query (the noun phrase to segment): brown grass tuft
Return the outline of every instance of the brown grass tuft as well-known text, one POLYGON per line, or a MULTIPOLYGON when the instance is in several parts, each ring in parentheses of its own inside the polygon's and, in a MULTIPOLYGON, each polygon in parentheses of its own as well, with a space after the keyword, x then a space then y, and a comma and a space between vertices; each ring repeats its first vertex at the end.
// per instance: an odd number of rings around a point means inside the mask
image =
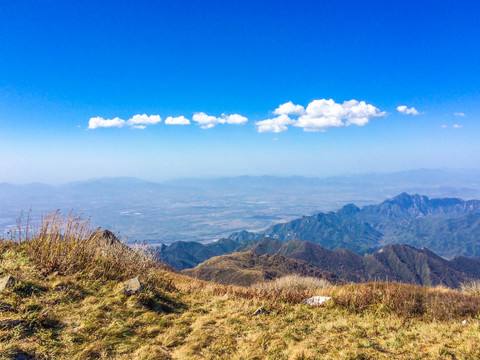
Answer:
POLYGON ((251 286, 251 288, 265 292, 282 290, 285 291, 315 291, 322 290, 326 288, 333 286, 328 280, 313 277, 294 275, 289 275, 271 281, 261 282, 255 284, 251 286))
POLYGON ((480 296, 465 294, 459 291, 439 288, 431 288, 414 285, 381 282, 378 283, 353 284, 326 289, 326 294, 332 296, 334 305, 348 310, 355 313, 367 312, 382 316, 393 314, 408 318, 417 317, 427 320, 442 320, 480 316, 480 296))
POLYGON ((148 270, 159 266, 141 249, 133 249, 120 242, 110 231, 100 231, 91 227, 89 220, 84 220, 77 216, 71 214, 64 219, 58 211, 43 217, 40 229, 34 232, 24 240, 25 248, 29 256, 46 275, 55 272, 63 274, 87 273, 98 279, 122 279, 144 273, 148 270))

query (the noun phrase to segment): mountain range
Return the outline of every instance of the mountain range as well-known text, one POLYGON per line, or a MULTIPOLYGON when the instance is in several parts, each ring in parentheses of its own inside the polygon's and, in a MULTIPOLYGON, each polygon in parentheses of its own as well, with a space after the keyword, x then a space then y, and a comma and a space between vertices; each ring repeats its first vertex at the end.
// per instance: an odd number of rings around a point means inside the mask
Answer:
POLYGON ((387 280, 431 286, 438 285, 444 285, 450 287, 456 287, 469 279, 480 279, 480 259, 474 259, 463 257, 457 257, 451 260, 447 260, 424 248, 420 249, 411 246, 400 244, 389 244, 376 252, 362 256, 345 249, 329 250, 310 242, 295 240, 287 242, 265 238, 258 242, 253 242, 243 245, 243 250, 252 250, 259 254, 279 254, 286 257, 304 261, 313 267, 328 271, 347 281, 360 282, 383 280, 387 280))
POLYGON ((474 259, 463 257, 457 257, 452 260, 447 260, 426 249, 418 249, 404 244, 388 244, 379 251, 363 256, 344 249, 334 250, 329 250, 308 241, 293 240, 286 242, 265 238, 257 242, 253 241, 243 245, 235 253, 212 258, 191 269, 181 271, 190 276, 204 280, 217 282, 228 285, 250 285, 255 282, 270 280, 289 274, 293 274, 323 278, 335 283, 343 281, 360 282, 383 281, 392 281, 429 286, 435 286, 440 285, 452 288, 458 288, 461 284, 474 279, 480 279, 480 259, 474 259))
MULTIPOLYGON (((480 200, 466 201, 456 198, 430 199, 426 196, 402 194, 376 205, 368 205, 361 208, 349 203, 336 212, 321 213, 272 226, 263 231, 256 232, 240 231, 216 242, 205 244, 190 242, 176 242, 169 246, 164 245, 153 249, 158 260, 180 270, 197 267, 188 273, 205 280, 214 280, 219 278, 217 270, 229 263, 233 272, 238 273, 238 258, 226 257, 221 255, 251 251, 258 255, 278 255, 303 262, 316 269, 334 274, 340 279, 357 282, 388 280, 425 285, 443 285, 456 288, 463 282, 480 277, 480 200), (215 256, 215 261, 206 261, 215 256)), ((262 267, 256 260, 254 270, 269 273, 268 262, 262 262, 262 267)), ((253 261, 248 261, 239 268, 250 272, 249 264, 253 261)))
POLYGON ((449 258, 460 255, 471 257, 480 257, 480 200, 465 201, 457 198, 431 199, 425 196, 402 193, 394 198, 377 205, 368 205, 360 208, 352 204, 347 204, 338 211, 318 214, 287 222, 274 225, 261 232, 251 232, 243 231, 230 234, 229 239, 241 242, 260 239, 267 237, 284 241, 295 239, 310 241, 329 249, 345 248, 361 254, 371 253, 386 244, 393 243, 402 243, 417 247, 426 247, 443 257, 449 258))

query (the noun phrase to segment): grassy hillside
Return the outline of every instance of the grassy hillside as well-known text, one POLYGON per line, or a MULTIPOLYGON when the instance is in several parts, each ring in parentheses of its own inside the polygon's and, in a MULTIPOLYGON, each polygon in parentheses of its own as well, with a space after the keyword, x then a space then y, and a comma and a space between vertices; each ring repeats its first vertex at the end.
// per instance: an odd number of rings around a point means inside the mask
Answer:
POLYGON ((438 359, 471 359, 480 357, 480 295, 441 288, 430 288, 392 283, 353 284, 328 288, 319 293, 313 290, 292 290, 288 288, 250 288, 220 285, 191 278, 173 271, 146 258, 139 252, 126 249, 115 241, 104 241, 105 233, 95 236, 81 223, 60 224, 45 224, 42 232, 16 244, 9 241, 0 241, 0 278, 10 274, 16 279, 13 285, 0 292, 0 358, 74 359, 399 359, 425 358, 438 359), (123 281, 139 276, 144 289, 136 295, 127 296, 123 291, 123 281), (333 299, 321 308, 300 303, 303 298, 314 295, 330 295, 333 299), (251 315, 261 305, 267 312, 258 316, 251 315))
POLYGON ((271 280, 292 274, 314 277, 327 280, 330 282, 335 283, 339 281, 338 277, 331 273, 318 269, 313 268, 304 262, 293 259, 289 259, 280 255, 260 255, 252 251, 248 251, 215 257, 204 262, 195 268, 183 270, 182 273, 200 279, 227 285, 235 285, 248 286, 259 282, 271 280))
POLYGON ((268 238, 265 238, 257 242, 254 241, 242 244, 239 250, 252 250, 260 254, 279 254, 286 257, 306 262, 312 267, 333 273, 342 279, 355 282, 360 282, 386 280, 422 285, 434 286, 441 285, 453 288, 459 288, 462 283, 472 279, 480 279, 480 260, 458 257, 450 261, 444 259, 426 249, 419 249, 403 244, 386 245, 381 250, 370 255, 361 256, 348 250, 342 249, 331 251, 311 242, 296 240, 285 242, 268 238))
POLYGON ((329 250, 311 242, 305 241, 301 241, 296 239, 286 242, 269 238, 265 238, 257 242, 251 242, 243 244, 243 249, 250 249, 260 254, 280 254, 286 257, 295 259, 307 262, 310 266, 334 273, 338 276, 349 281, 359 282, 368 280, 368 275, 365 271, 364 257, 345 249, 340 249, 335 251, 329 250))

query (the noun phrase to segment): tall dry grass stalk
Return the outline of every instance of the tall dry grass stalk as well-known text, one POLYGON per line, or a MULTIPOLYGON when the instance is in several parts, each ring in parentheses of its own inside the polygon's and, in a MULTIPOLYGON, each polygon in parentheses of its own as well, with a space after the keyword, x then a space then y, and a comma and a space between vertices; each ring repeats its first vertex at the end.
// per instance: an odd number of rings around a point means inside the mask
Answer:
POLYGON ((142 249, 132 249, 118 240, 112 232, 100 230, 92 227, 89 220, 85 220, 78 216, 71 214, 64 218, 59 211, 42 217, 41 227, 24 239, 25 246, 29 255, 45 273, 57 272, 62 273, 89 273, 101 279, 123 278, 144 272, 148 269, 155 267, 155 261, 142 249))
POLYGON ((480 280, 471 280, 471 281, 461 284, 461 291, 468 294, 476 295, 480 295, 480 280))
POLYGON ((50 271, 60 270, 66 272, 79 269, 73 269, 81 264, 85 264, 91 255, 89 250, 90 246, 89 241, 93 232, 89 220, 83 220, 79 217, 72 214, 63 219, 59 211, 52 213, 42 217, 41 226, 30 236, 25 239, 26 247, 29 253, 37 263, 41 264, 46 269, 50 271))
POLYGON ((332 286, 332 284, 327 280, 314 277, 307 277, 296 275, 289 275, 270 281, 262 282, 254 284, 251 287, 258 290, 265 291, 276 291, 280 290, 291 291, 313 291, 315 292, 332 286))
POLYGON ((465 294, 456 290, 441 288, 432 288, 414 285, 395 283, 381 282, 377 283, 353 284, 332 287, 326 290, 327 295, 332 296, 335 306, 357 313, 367 312, 382 316, 394 314, 404 317, 418 317, 428 320, 441 320, 480 316, 480 297, 476 295, 465 294))
POLYGON ((300 302, 307 298, 315 295, 319 295, 319 292, 332 286, 327 280, 310 277, 304 277, 296 275, 289 275, 275 280, 254 284, 247 288, 235 286, 227 286, 227 293, 236 296, 246 298, 255 298, 267 300, 275 302, 286 302, 291 304, 295 304, 300 302))
MULTIPOLYGON (((327 280, 310 277, 303 277, 296 275, 290 275, 275 280, 254 284, 248 287, 227 285, 214 284, 215 289, 214 294, 228 294, 237 297, 248 299, 259 299, 271 301, 279 304, 283 302, 292 304, 296 304, 311 296, 319 295, 319 292, 332 286, 327 280)), ((196 284, 202 284, 201 287, 205 286, 205 284, 214 285, 211 283, 207 283, 201 281, 196 284)), ((189 290, 195 292, 199 290, 198 289, 189 290)))

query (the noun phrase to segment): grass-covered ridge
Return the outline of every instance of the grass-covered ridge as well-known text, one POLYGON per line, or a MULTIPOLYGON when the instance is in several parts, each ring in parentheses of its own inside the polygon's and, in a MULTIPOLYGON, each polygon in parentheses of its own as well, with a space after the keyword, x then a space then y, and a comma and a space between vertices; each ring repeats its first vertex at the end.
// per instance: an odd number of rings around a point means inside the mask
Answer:
POLYGON ((12 306, 0 306, 0 354, 4 359, 20 353, 28 354, 34 358, 87 359, 301 359, 402 359, 421 358, 444 359, 468 359, 480 357, 480 296, 473 285, 466 288, 469 292, 391 283, 377 283, 295 288, 285 285, 246 287, 225 286, 193 279, 153 262, 141 252, 131 250, 110 237, 111 233, 96 233, 78 218, 65 222, 58 218, 47 220, 40 231, 19 243, 0 241, 0 277, 12 275, 16 283, 0 293, 0 303, 12 306), (137 275, 145 288, 138 295, 126 296, 122 290, 122 282, 137 275), (329 295, 334 299, 322 307, 313 307, 300 303, 303 298, 314 295, 329 295), (269 312, 258 316, 251 315, 260 305, 269 312), (18 320, 13 327, 3 320, 18 320))
POLYGON ((192 277, 227 285, 235 285, 248 286, 258 282, 262 282, 266 280, 272 280, 283 276, 296 274, 302 276, 310 276, 328 280, 333 283, 342 281, 332 273, 311 267, 305 262, 287 258, 280 255, 260 255, 252 251, 246 252, 238 252, 231 254, 222 256, 214 257, 204 262, 195 268, 183 270, 182 273, 192 277))

